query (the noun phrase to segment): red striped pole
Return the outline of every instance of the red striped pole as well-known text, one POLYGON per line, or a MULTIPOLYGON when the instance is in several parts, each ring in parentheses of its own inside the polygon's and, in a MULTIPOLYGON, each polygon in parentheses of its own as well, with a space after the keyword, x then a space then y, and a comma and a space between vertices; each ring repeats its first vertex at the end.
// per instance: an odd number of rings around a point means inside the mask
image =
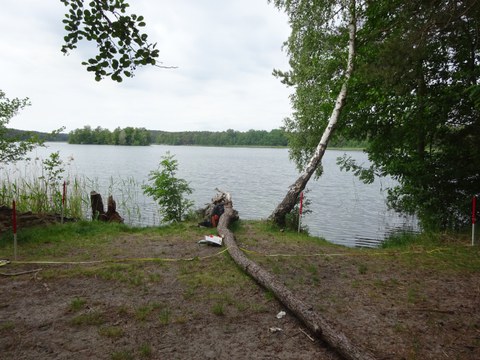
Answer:
POLYGON ((299 213, 298 228, 298 232, 300 232, 301 228, 301 222, 303 207, 303 200, 304 194, 302 191, 300 195, 299 213))
POLYGON ((64 181, 63 184, 62 201, 62 207, 61 212, 62 210, 61 217, 61 222, 63 225, 64 219, 65 208, 66 196, 66 190, 67 192, 66 185, 66 181, 64 181))
POLYGON ((12 224, 14 240, 14 259, 16 262, 17 258, 17 226, 16 207, 16 202, 14 199, 12 202, 12 224))
POLYGON ((476 196, 473 196, 472 201, 472 246, 474 246, 475 242, 475 232, 476 214, 476 196))

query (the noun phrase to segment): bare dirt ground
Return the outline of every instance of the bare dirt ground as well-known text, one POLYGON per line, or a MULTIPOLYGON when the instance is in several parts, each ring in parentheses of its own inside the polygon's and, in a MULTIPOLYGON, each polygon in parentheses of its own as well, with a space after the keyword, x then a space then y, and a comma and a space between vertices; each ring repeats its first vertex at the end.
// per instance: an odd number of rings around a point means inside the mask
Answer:
MULTIPOLYGON (((0 359, 338 359, 337 355, 318 340, 312 341, 302 325, 289 314, 279 320, 276 316, 284 308, 269 292, 262 289, 236 267, 223 248, 198 245, 192 236, 133 233, 125 233, 108 242, 98 252, 90 248, 74 249, 68 254, 62 254, 62 259, 98 260, 108 254, 117 259, 132 259, 127 261, 78 264, 11 264, 0 268, 0 272, 12 274, 28 270, 43 269, 37 272, 14 276, 0 276, 0 359)), ((329 246, 302 238, 297 241, 286 240, 283 233, 259 234, 254 224, 246 223, 236 233, 238 242, 248 255, 275 274, 303 300, 338 326, 355 343, 370 351, 379 359, 480 359, 480 283, 478 271, 465 268, 442 270, 441 249, 430 257, 422 253, 403 254, 373 250, 356 250, 329 246)))

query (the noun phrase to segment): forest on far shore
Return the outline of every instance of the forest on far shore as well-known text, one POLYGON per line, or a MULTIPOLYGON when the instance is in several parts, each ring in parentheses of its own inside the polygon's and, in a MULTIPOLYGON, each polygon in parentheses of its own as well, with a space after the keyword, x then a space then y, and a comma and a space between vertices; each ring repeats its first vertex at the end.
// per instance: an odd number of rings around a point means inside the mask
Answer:
MULTIPOLYGON (((16 136, 24 134, 27 137, 33 134, 46 141, 52 141, 67 142, 71 144, 121 145, 132 146, 147 146, 152 144, 169 145, 221 146, 247 146, 270 147, 287 147, 289 142, 289 133, 282 129, 274 129, 269 131, 263 130, 250 130, 243 132, 231 129, 224 131, 193 131, 171 132, 130 127, 122 128, 118 127, 113 131, 100 127, 93 128, 87 125, 82 128, 76 129, 68 133, 60 133, 52 135, 40 132, 28 132, 20 130, 10 129, 9 133, 16 136)), ((347 140, 343 137, 337 136, 330 143, 330 147, 358 148, 362 148, 366 146, 369 141, 347 140)))

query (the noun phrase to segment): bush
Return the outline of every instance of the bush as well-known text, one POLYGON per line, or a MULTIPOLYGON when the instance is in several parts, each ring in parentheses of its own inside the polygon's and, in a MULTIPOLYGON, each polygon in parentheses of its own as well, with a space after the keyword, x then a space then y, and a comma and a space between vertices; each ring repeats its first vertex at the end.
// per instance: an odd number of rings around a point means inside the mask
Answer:
POLYGON ((177 178, 176 173, 178 169, 178 163, 168 151, 165 156, 163 156, 158 169, 150 172, 149 177, 151 184, 142 186, 145 194, 150 196, 160 204, 160 213, 165 221, 182 221, 185 215, 193 205, 193 202, 185 197, 186 194, 191 194, 192 190, 186 180, 177 178))

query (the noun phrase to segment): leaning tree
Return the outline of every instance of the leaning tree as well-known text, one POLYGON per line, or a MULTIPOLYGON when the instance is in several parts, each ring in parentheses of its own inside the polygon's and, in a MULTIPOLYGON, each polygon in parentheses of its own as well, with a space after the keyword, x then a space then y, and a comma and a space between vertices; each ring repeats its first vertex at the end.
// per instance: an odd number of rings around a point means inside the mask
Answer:
POLYGON ((284 225, 286 216, 294 207, 300 194, 304 189, 312 176, 321 169, 321 162, 326 149, 336 127, 345 104, 349 82, 354 69, 356 35, 359 8, 356 1, 334 0, 315 1, 303 0, 296 1, 282 0, 273 1, 277 7, 285 10, 289 17, 292 30, 286 45, 290 60, 291 70, 286 72, 275 70, 274 74, 281 78, 284 83, 295 87, 295 93, 292 97, 292 102, 295 112, 292 119, 286 119, 286 129, 296 134, 291 140, 291 155, 303 169, 298 178, 290 187, 285 196, 272 213, 271 217, 278 225, 284 225), (319 128, 323 131, 321 138, 317 136, 319 128))

